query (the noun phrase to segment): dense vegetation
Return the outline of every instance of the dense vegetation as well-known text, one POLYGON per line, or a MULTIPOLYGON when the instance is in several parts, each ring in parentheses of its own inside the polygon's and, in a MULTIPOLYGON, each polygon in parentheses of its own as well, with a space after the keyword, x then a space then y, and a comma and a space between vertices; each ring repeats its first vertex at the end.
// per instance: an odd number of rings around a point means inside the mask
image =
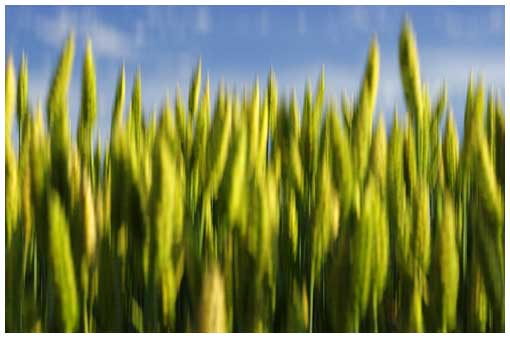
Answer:
POLYGON ((73 63, 74 41, 72 33, 65 43, 51 85, 45 108, 29 104, 28 61, 23 55, 16 76, 12 58, 7 63, 5 112, 6 132, 6 331, 132 331, 337 332, 380 331, 399 332, 504 331, 504 112, 494 92, 485 90, 482 80, 469 79, 464 114, 464 137, 459 141, 445 86, 432 100, 427 85, 421 82, 417 48, 410 23, 404 21, 398 46, 402 85, 407 106, 403 121, 395 110, 388 136, 381 112, 373 129, 379 74, 379 50, 375 38, 370 44, 364 76, 355 99, 344 96, 338 109, 336 100, 325 97, 325 70, 321 72, 314 94, 308 82, 301 110, 294 92, 289 98, 278 93, 276 75, 271 71, 264 89, 256 82, 249 91, 233 92, 220 85, 212 108, 208 76, 204 78, 200 62, 193 75, 186 104, 178 88, 173 106, 168 98, 157 117, 144 119, 140 71, 136 75, 125 121, 125 71, 120 71, 111 117, 111 132, 105 145, 93 140, 97 113, 95 69, 91 42, 87 43, 82 75, 82 97, 76 140, 72 139, 69 123, 67 95, 73 63), (10 139, 15 116, 19 148, 10 139))

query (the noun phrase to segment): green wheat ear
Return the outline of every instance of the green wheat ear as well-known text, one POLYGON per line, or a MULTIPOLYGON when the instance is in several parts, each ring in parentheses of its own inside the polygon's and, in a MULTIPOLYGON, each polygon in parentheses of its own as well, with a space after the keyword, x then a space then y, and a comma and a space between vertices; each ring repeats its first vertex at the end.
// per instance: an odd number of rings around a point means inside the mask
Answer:
POLYGON ((268 93, 268 104, 269 120, 269 124, 271 135, 274 135, 275 130, 277 121, 278 103, 278 86, 277 82, 276 75, 273 69, 271 67, 268 79, 267 89, 268 93))
POLYGON ((495 159, 496 171, 499 185, 504 189, 505 183, 505 119, 501 101, 498 100, 496 103, 496 115, 495 136, 494 140, 495 144, 495 159))
POLYGON ((113 106, 112 113, 111 126, 111 130, 112 138, 117 127, 122 125, 123 114, 125 97, 125 67, 123 64, 119 73, 113 106))
POLYGON ((337 114, 329 114, 327 122, 330 126, 329 130, 331 134, 331 158, 332 164, 335 169, 332 174, 333 178, 333 183, 339 195, 340 201, 341 215, 342 223, 346 221, 350 216, 350 211, 354 186, 353 172, 352 153, 350 148, 350 144, 346 130, 341 128, 339 119, 337 114))
POLYGON ((489 298, 494 307, 495 314, 498 318, 503 310, 504 306, 504 302, 498 295, 503 294, 504 271, 503 248, 500 239, 504 230, 504 197, 497 180, 495 168, 491 164, 489 149, 487 140, 482 134, 482 130, 479 126, 477 135, 474 162, 474 172, 478 173, 477 179, 472 179, 473 187, 477 194, 477 198, 479 205, 478 211, 480 219, 475 228, 476 237, 481 260, 480 262, 489 298))
POLYGON ((372 131, 373 112, 375 105, 378 87, 379 73, 379 49, 377 40, 374 36, 369 49, 368 58, 356 108, 355 114, 353 118, 352 134, 353 138, 353 152, 355 165, 361 178, 364 179, 365 172, 369 155, 369 149, 371 141, 372 131))
POLYGON ((457 175, 457 171, 459 160, 459 144, 456 127, 452 111, 450 110, 447 118, 444 137, 443 146, 443 153, 444 159, 443 159, 445 174, 445 178, 446 184, 450 191, 454 191, 455 184, 457 175))
MULTIPOLYGON (((20 135, 18 135, 20 141, 22 140, 28 117, 29 112, 28 111, 28 63, 27 58, 24 53, 21 58, 20 69, 18 75, 17 91, 16 92, 17 96, 16 113, 18 128, 20 135)), ((23 147, 23 142, 20 142, 20 147, 23 147)))
POLYGON ((370 163, 371 169, 375 176, 376 176, 382 190, 385 191, 386 185, 387 161, 387 139, 384 119, 384 115, 381 113, 379 117, 374 136, 371 147, 370 158, 370 163))
POLYGON ((352 128, 353 114, 353 104, 351 99, 350 99, 345 91, 343 91, 341 97, 341 107, 343 119, 343 123, 346 129, 347 134, 350 136, 352 128))
POLYGON ((50 134, 55 135, 63 132, 62 128, 67 128, 67 96, 72 70, 72 66, 74 54, 74 33, 71 33, 66 41, 61 53, 59 62, 50 87, 50 92, 47 101, 47 115, 50 134))
POLYGON ((292 89, 292 91, 289 110, 290 116, 290 124, 291 134, 292 134, 294 138, 298 139, 301 127, 300 126, 300 121, 298 104, 296 91, 292 89))
POLYGON ((358 112, 360 115, 358 124, 365 125, 369 123, 362 123, 367 120, 372 116, 375 105, 378 87, 379 75, 379 45, 376 37, 374 37, 371 42, 368 54, 368 59, 365 70, 363 81, 361 85, 358 112))
POLYGON ((249 114, 247 118, 248 123, 249 141, 249 155, 250 163, 252 166, 256 164, 256 160, 258 153, 260 126, 260 89, 258 76, 257 76, 252 92, 248 114, 249 114))
POLYGON ((201 98, 199 108, 194 118, 195 128, 191 152, 191 169, 196 177, 196 181, 202 183, 207 174, 204 165, 203 167, 207 154, 207 140, 210 124, 210 83, 209 76, 207 73, 203 93, 201 98))
POLYGON ((192 120, 198 108, 198 103, 200 92, 201 83, 202 69, 202 62, 201 57, 198 61, 195 71, 194 71, 190 86, 189 95, 188 107, 191 121, 192 120))
POLYGON ((141 75, 141 71, 139 67, 136 72, 132 92, 130 108, 129 123, 132 129, 131 129, 135 139, 136 144, 139 144, 141 141, 142 125, 143 121, 142 102, 142 94, 141 75))
POLYGON ((72 184, 69 172, 70 157, 72 145, 71 133, 69 123, 67 96, 71 77, 74 53, 74 35, 72 32, 66 41, 61 53, 60 59, 50 87, 50 92, 47 101, 47 117, 50 137, 51 149, 51 170, 52 182, 60 194, 63 203, 69 203, 70 195, 72 188, 72 184))
POLYGON ((399 59, 401 76, 405 98, 413 123, 420 123, 422 114, 422 95, 419 60, 415 36, 410 20, 405 17, 399 40, 399 59))
POLYGON ((78 128, 78 144, 81 157, 86 166, 91 170, 92 160, 92 132, 97 115, 97 104, 96 81, 95 67, 91 41, 87 39, 86 46, 85 57, 83 66, 82 81, 82 88, 80 114, 78 128))
POLYGON ((326 75, 325 66, 323 65, 321 69, 321 71, 318 82, 314 101, 314 105, 313 109, 316 122, 314 122, 318 125, 316 126, 318 129, 322 116, 322 111, 324 103, 326 86, 326 75))
MULTIPOLYGON (((379 187, 373 191, 375 202, 372 210, 373 216, 373 236, 370 240, 374 241, 373 246, 374 257, 379 257, 371 260, 371 273, 373 282, 370 291, 370 307, 366 311, 373 317, 374 325, 373 330, 378 333, 379 327, 379 321, 378 314, 379 314, 386 287, 391 264, 390 255, 391 248, 390 237, 390 231, 385 196, 386 196, 384 186, 385 177, 378 176, 373 183, 377 186, 377 180, 379 180, 379 187)), ((382 142, 377 148, 378 148, 386 155, 382 142)), ((372 177, 368 177, 369 183, 372 184, 372 177)))
POLYGON ((456 236, 456 226, 455 207, 452 195, 447 191, 443 199, 443 204, 441 209, 440 226, 434 246, 433 255, 432 287, 431 289, 434 298, 432 303, 437 310, 439 319, 438 323, 440 332, 447 332, 451 331, 455 328, 457 320, 457 302, 459 286, 460 274, 456 236))
POLYGON ((448 91, 446 83, 442 83, 440 90, 439 98, 438 98, 433 110, 433 117, 435 121, 441 121, 444 113, 446 109, 448 102, 448 91))
POLYGON ((82 90, 81 110, 80 119, 85 126, 90 127, 96 119, 97 114, 96 81, 95 69, 92 45, 91 41, 87 39, 85 57, 83 67, 82 90))
POLYGON ((187 138, 186 115, 185 108, 180 88, 178 85, 175 92, 175 117, 176 129, 177 133, 181 146, 183 154, 186 154, 187 138))
POLYGON ((58 328, 65 332, 71 332, 77 329, 79 312, 78 303, 77 287, 75 279, 75 272, 73 264, 69 226, 64 211, 57 193, 51 192, 49 200, 49 261, 52 274, 51 275, 56 294, 56 303, 58 311, 58 328))
POLYGON ((241 224, 244 211, 244 204, 246 189, 246 181, 245 174, 247 166, 247 135, 246 130, 242 128, 238 128, 235 132, 234 136, 236 140, 234 144, 232 166, 229 174, 231 179, 229 193, 228 216, 229 222, 232 224, 241 224))
POLYGON ((204 189, 206 194, 209 193, 213 196, 215 196, 218 190, 222 178, 228 155, 228 149, 231 135, 232 117, 232 100, 225 92, 224 84, 222 84, 219 89, 215 112, 209 137, 208 145, 211 150, 207 153, 206 164, 209 176, 204 189))

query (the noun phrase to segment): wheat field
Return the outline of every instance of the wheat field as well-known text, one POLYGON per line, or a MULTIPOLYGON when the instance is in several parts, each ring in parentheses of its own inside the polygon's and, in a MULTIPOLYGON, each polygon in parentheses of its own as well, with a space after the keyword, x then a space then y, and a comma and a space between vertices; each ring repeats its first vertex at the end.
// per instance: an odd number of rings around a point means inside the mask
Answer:
POLYGON ((500 98, 485 87, 482 78, 469 77, 466 92, 463 137, 459 138, 446 86, 432 96, 421 78, 418 48, 411 22, 404 20, 397 47, 405 106, 403 113, 394 110, 388 133, 383 113, 375 114, 379 82, 379 49, 376 37, 370 42, 364 73, 358 92, 343 96, 339 102, 325 95, 325 69, 320 73, 315 89, 308 83, 300 106, 295 92, 289 97, 278 92, 277 74, 270 71, 263 85, 257 80, 248 91, 234 92, 221 83, 213 99, 209 79, 198 61, 186 97, 178 90, 173 103, 169 98, 152 119, 145 119, 140 69, 136 74, 131 97, 127 97, 124 65, 120 68, 111 114, 111 129, 104 143, 93 139, 98 112, 93 42, 88 40, 82 70, 81 100, 77 135, 73 139, 69 121, 68 93, 74 59, 74 37, 71 32, 61 51, 45 104, 30 102, 28 59, 23 55, 16 70, 11 56, 6 64, 5 121, 6 128, 5 315, 7 332, 501 332, 505 331, 504 250, 504 112, 500 98), (18 148, 10 136, 17 127, 18 148))

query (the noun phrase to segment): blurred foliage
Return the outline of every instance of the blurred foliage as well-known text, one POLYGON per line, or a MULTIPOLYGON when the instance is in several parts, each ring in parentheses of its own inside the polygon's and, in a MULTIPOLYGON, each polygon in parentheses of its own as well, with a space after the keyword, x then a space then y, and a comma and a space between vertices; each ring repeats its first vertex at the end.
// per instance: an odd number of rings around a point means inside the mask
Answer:
POLYGON ((396 110, 387 136, 383 113, 374 116, 379 80, 379 49, 376 37, 372 40, 359 92, 352 96, 344 92, 340 104, 325 95, 326 69, 321 70, 315 91, 307 81, 301 110, 294 91, 289 97, 278 92, 277 76, 271 69, 264 87, 257 80, 249 90, 234 92, 221 83, 212 103, 210 81, 199 60, 192 77, 187 102, 177 87, 174 106, 167 97, 157 118, 144 119, 141 70, 136 71, 131 99, 127 100, 124 64, 120 70, 112 110, 109 140, 93 142, 97 112, 96 74, 91 40, 87 41, 83 63, 81 104, 76 141, 71 138, 67 101, 74 56, 74 38, 71 33, 64 46, 52 80, 45 111, 46 125, 40 102, 33 108, 29 103, 28 58, 23 54, 16 77, 12 56, 7 61, 5 86, 6 164, 6 330, 10 332, 179 332, 504 332, 504 114, 501 102, 491 89, 487 95, 482 80, 468 82, 463 139, 459 139, 445 84, 434 100, 421 79, 417 45, 410 22, 405 19, 399 41, 399 62, 407 112, 402 120, 396 110), (20 145, 15 149, 10 137, 15 115, 20 145))

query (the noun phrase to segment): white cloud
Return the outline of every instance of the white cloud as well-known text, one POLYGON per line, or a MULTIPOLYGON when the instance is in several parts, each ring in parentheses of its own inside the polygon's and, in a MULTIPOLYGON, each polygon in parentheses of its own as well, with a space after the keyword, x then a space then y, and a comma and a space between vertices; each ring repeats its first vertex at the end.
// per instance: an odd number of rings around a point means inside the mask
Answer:
MULTIPOLYGON (((74 15, 65 10, 61 10, 57 16, 52 18, 40 16, 36 17, 37 25, 32 26, 37 29, 35 31, 38 37, 44 42, 55 47, 60 46, 62 42, 66 37, 68 33, 73 27, 74 15)), ((31 27, 29 24, 25 27, 31 27)))
POLYGON ((207 7, 200 6, 197 10, 197 28, 198 32, 203 33, 205 34, 210 32, 211 26, 211 20, 209 10, 207 7))
POLYGON ((60 48, 63 42, 68 35, 70 31, 74 31, 77 39, 91 38, 95 54, 101 56, 117 59, 127 58, 133 54, 131 38, 128 33, 122 32, 113 26, 102 21, 97 17, 93 11, 85 11, 73 12, 66 9, 61 9, 55 17, 50 17, 39 15, 35 15, 35 24, 31 26, 35 31, 37 37, 45 43, 56 48, 60 48))
POLYGON ((132 52, 129 46, 131 46, 131 40, 129 36, 117 30, 113 27, 95 20, 84 24, 81 27, 81 33, 84 35, 88 33, 94 44, 95 51, 100 55, 116 58, 124 58, 129 56, 132 52))

